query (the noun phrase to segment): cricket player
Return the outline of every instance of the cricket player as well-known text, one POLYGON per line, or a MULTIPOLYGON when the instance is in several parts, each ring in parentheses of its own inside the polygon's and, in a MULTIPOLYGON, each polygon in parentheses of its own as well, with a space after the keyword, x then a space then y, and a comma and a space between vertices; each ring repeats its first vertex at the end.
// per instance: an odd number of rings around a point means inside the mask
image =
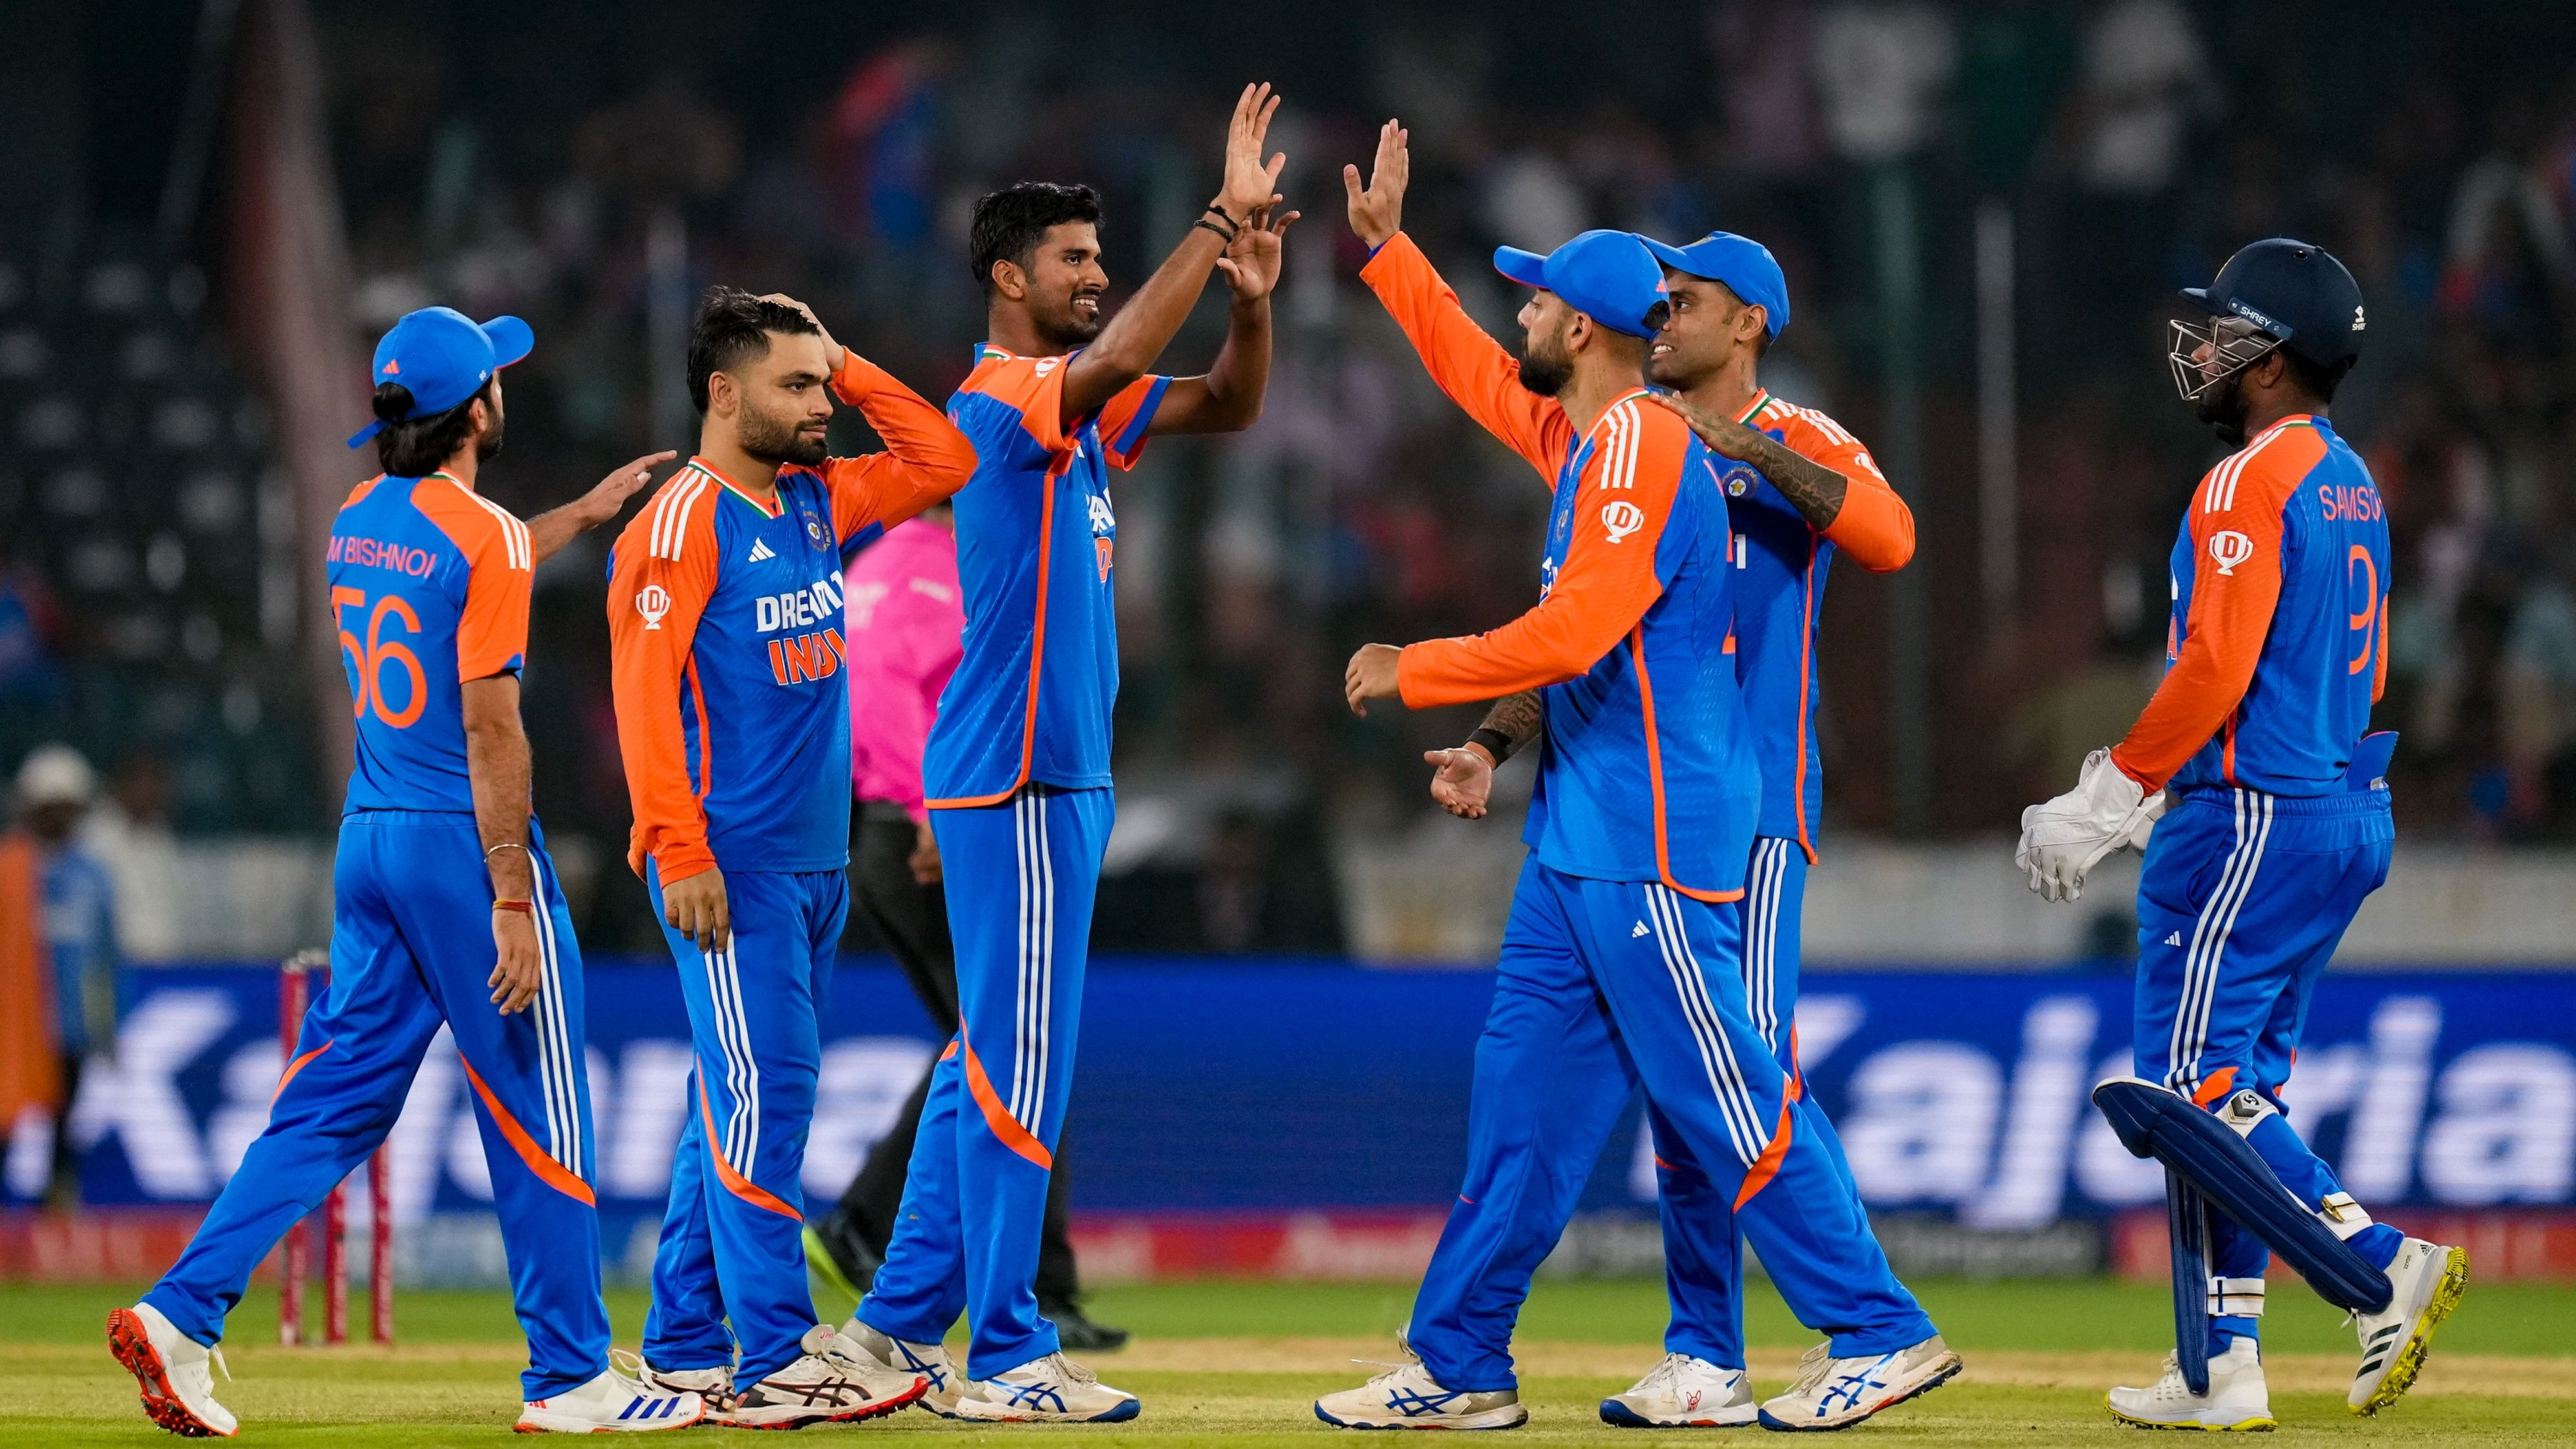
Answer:
POLYGON ((1888 1264, 1793 1081, 1754 1026, 1740 967, 1742 902, 1763 788, 1729 637, 1736 615, 1730 506, 1705 447, 1643 387, 1649 342, 1669 319, 1668 288, 1653 253, 1627 232, 1586 232, 1546 256, 1500 248, 1497 269, 1537 293, 1519 314, 1527 339, 1517 361, 1477 328, 1401 226, 1407 135, 1388 122, 1369 189, 1346 167, 1350 221, 1372 253, 1362 275, 1403 328, 1441 389, 1536 469, 1553 491, 1536 608, 1485 636, 1360 649, 1345 675, 1351 706, 1393 697, 1414 708, 1542 692, 1542 762, 1524 836, 1530 845, 1502 946, 1495 1000, 1478 1046, 1467 1175, 1415 1304, 1405 1346, 1416 1359, 1315 1405, 1325 1422, 1364 1428, 1506 1428, 1525 1423, 1507 1345, 1531 1273, 1554 1244, 1632 1081, 1746 1227, 1794 1312, 1830 1335, 1791 1390, 1759 1407, 1760 1422, 1779 1429, 1840 1429, 1948 1380, 1961 1366, 1888 1264))
POLYGON ((947 889, 961 1027, 930 1083, 892 1242, 846 1334, 883 1366, 933 1374, 932 1406, 948 1415, 990 1420, 1119 1421, 1140 1413, 1139 1401, 1065 1358, 1056 1326, 1040 1314, 1033 1286, 1053 1158, 1069 1094, 1097 875, 1112 821, 1110 726, 1117 681, 1113 513, 1106 470, 1131 468, 1151 435, 1237 431, 1258 417, 1266 385, 1282 234, 1296 212, 1273 213, 1283 156, 1261 157, 1276 99, 1263 84, 1245 87, 1232 115, 1220 191, 1163 264, 1113 318, 1104 319, 1098 200, 1088 187, 1024 182, 981 198, 972 217, 972 269, 987 298, 989 337, 949 410, 978 450, 976 476, 955 499, 959 571, 967 604, 963 653, 928 737, 923 786, 947 889), (1148 373, 1199 296, 1213 267, 1232 290, 1228 335, 1209 373, 1185 379, 1148 373), (973 1331, 962 1378, 939 1344, 962 1310, 973 1331))
POLYGON ((631 522, 615 548, 608 599, 615 709, 635 818, 629 863, 646 882, 678 966, 695 1052, 642 1348, 647 1383, 704 1394, 722 1423, 784 1429, 888 1413, 920 1396, 925 1382, 853 1359, 832 1329, 814 1322, 802 1248, 802 1167, 821 1057, 818 1015, 847 911, 850 757, 841 586, 843 554, 954 492, 973 471, 973 447, 933 406, 829 335, 800 302, 713 287, 694 320, 686 375, 703 422, 698 453, 631 522), (859 408, 889 450, 854 458, 825 457, 832 396, 859 408))
MULTIPOLYGON (((1663 266, 1672 315, 1649 347, 1647 378, 1705 445, 1736 536, 1735 622, 1729 638, 1762 781, 1762 801, 1738 914, 1747 1005, 1756 1032, 1793 1080, 1799 1076, 1794 1030, 1803 892, 1815 848, 1823 792, 1816 726, 1820 688, 1816 660, 1827 574, 1838 551, 1875 573, 1903 568, 1914 550, 1913 516, 1856 437, 1824 414, 1777 399, 1758 383, 1758 362, 1790 320, 1785 278, 1767 248, 1748 238, 1716 231, 1682 248, 1643 238, 1663 266)), ((1757 1411, 1744 1370, 1741 1256, 1730 1207, 1659 1112, 1650 1109, 1672 1316, 1663 1360, 1630 1390, 1602 1401, 1604 1420, 1628 1427, 1703 1427, 1751 1421, 1757 1411)), ((1538 697, 1525 693, 1500 701, 1465 745, 1432 754, 1435 799, 1470 819, 1482 814, 1494 767, 1537 732, 1538 697)), ((1813 1125, 1841 1169, 1841 1152, 1828 1121, 1810 1104, 1813 1125)))
POLYGON ((2166 678, 2125 739, 2088 757, 2075 790, 2026 811, 2019 861, 2048 900, 2073 899, 2092 863, 2151 831, 2140 889, 2134 1080, 2107 1083, 2095 1093, 2127 1140, 2143 1115, 2162 1115, 2155 1152, 2173 1175, 2175 1199, 2204 1193, 2227 1211, 2176 1228, 2206 1242, 2206 1315, 2178 1296, 2178 1356, 2155 1386, 2111 1390, 2113 1416, 2148 1428, 2271 1429, 2257 1338, 2270 1251, 2279 1251, 2355 1316, 2363 1353, 2347 1402, 2364 1415, 2391 1404, 2411 1385, 2433 1332, 2466 1288, 2467 1254, 2373 1222, 2280 1114, 2314 984, 2363 899, 2386 879, 2394 835, 2384 770, 2393 735, 2364 736, 2385 679, 2391 555, 2384 503, 2360 457, 2334 432, 2327 411, 2365 336, 2364 299, 2347 269, 2319 246, 2272 238, 2237 252, 2210 286, 2182 293, 2208 324, 2175 323, 2170 361, 2180 395, 2235 450, 2199 482, 2171 555, 2172 604, 2166 678), (2256 1190, 2231 1202, 2225 1170, 2234 1161, 2256 1176, 2256 1190))
POLYGON ((516 317, 481 323, 439 306, 403 316, 374 350, 375 421, 349 444, 375 438, 384 473, 357 486, 335 518, 327 551, 330 598, 352 696, 357 751, 337 845, 331 989, 307 1014, 275 1095, 270 1117, 179 1260, 137 1305, 108 1315, 110 1350, 140 1383, 145 1411, 161 1427, 186 1436, 235 1434, 236 1418, 213 1398, 210 1364, 227 1316, 268 1251, 386 1138, 436 1032, 450 1029, 471 1088, 529 1358, 520 1431, 625 1431, 688 1427, 702 1416, 697 1395, 648 1389, 612 1370, 600 1278, 581 964, 564 895, 530 808, 530 756, 518 709, 534 568, 585 529, 608 521, 671 452, 635 459, 577 501, 525 524, 475 491, 481 464, 501 450, 504 416, 500 371, 532 350, 532 330, 516 317))

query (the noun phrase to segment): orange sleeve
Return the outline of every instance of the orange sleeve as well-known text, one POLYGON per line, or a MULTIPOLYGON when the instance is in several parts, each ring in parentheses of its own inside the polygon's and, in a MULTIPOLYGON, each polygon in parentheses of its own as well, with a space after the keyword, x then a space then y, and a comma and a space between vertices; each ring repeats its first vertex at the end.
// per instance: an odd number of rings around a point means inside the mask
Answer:
POLYGON ((1020 426, 1039 449, 1051 453, 1063 451, 1072 445, 1063 420, 1063 387, 1070 355, 1032 358, 988 351, 983 362, 972 372, 960 392, 988 397, 1019 414, 1020 426))
POLYGON ((1140 458, 1152 424, 1173 380, 1170 376, 1148 375, 1137 379, 1113 397, 1098 413, 1098 431, 1108 463, 1122 470, 1132 469, 1140 458))
POLYGON ((1792 408, 1783 419, 1783 442, 1795 452, 1842 475, 1847 482, 1844 504, 1831 525, 1821 533, 1868 572, 1893 572, 1909 563, 1915 548, 1915 524, 1909 507, 1890 485, 1865 447, 1837 422, 1812 409, 1792 408))
POLYGON ((1520 386, 1518 360, 1481 330, 1465 312, 1454 293, 1406 233, 1399 232, 1382 245, 1361 271, 1362 279, 1374 290, 1421 357, 1434 382, 1481 425, 1530 463, 1552 487, 1574 433, 1560 405, 1520 386))
POLYGON ((455 543, 467 562, 467 581, 458 624, 456 650, 460 683, 522 669, 528 636, 533 579, 531 548, 527 526, 503 507, 452 483, 435 488, 432 480, 423 480, 414 490, 413 505, 455 543))
POLYGON ((977 461, 976 449, 948 417, 894 377, 846 347, 843 364, 830 383, 842 402, 858 407, 887 446, 885 451, 854 458, 827 459, 821 469, 831 495, 835 534, 845 542, 870 523, 889 528, 961 489, 972 475, 977 461))
POLYGON ((2231 719, 2252 680, 2282 588, 2281 556, 2288 496, 2324 452, 2316 431, 2302 427, 2278 431, 2212 470, 2196 491, 2188 520, 2195 553, 2192 597, 2176 656, 2151 701, 2111 755, 2114 763, 2149 792, 2158 790, 2231 719))
POLYGON ((684 469, 626 528, 615 549, 607 605, 612 647, 612 689, 620 749, 634 817, 628 864, 640 875, 649 856, 667 883, 713 868, 702 801, 707 785, 702 767, 696 778, 689 771, 682 727, 683 712, 695 710, 705 739, 704 703, 692 657, 694 634, 718 578, 713 516, 721 488, 706 476, 684 469))
POLYGON ((1403 702, 1413 708, 1490 699, 1578 678, 1612 651, 1659 597, 1665 584, 1656 566, 1659 543, 1676 501, 1688 443, 1687 428, 1676 415, 1632 397, 1608 410, 1593 432, 1599 443, 1580 476, 1570 539, 1553 583, 1537 607, 1488 634, 1415 643, 1400 652, 1397 681, 1403 702))

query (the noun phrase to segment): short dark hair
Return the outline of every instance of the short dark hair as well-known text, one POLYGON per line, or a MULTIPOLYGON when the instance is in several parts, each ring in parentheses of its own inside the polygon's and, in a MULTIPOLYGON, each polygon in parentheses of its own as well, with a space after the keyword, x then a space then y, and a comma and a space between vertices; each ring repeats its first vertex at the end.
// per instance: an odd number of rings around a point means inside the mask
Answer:
POLYGON ((982 196, 973 207, 970 234, 970 265, 979 284, 989 296, 993 288, 993 266, 1005 259, 1025 268, 1034 249, 1052 226, 1070 222, 1101 223, 1102 213, 1098 194, 1089 185, 1023 181, 982 196))
POLYGON ((821 330, 804 312, 730 286, 715 285, 706 292, 694 317, 687 357, 687 385, 694 408, 703 415, 708 409, 708 381, 714 372, 731 370, 743 363, 765 357, 769 350, 768 334, 819 335, 821 330))
POLYGON ((372 410, 385 424, 376 436, 380 466, 386 477, 418 478, 436 471, 460 450, 472 431, 471 403, 479 398, 491 405, 491 381, 487 382, 470 397, 445 411, 416 418, 404 418, 415 403, 410 389, 398 382, 381 383, 375 390, 372 410))
POLYGON ((2286 346, 2278 350, 2283 359, 2290 379, 2303 393, 2324 403, 2331 403, 2336 391, 2358 361, 2357 357, 2349 356, 2330 366, 2322 366, 2286 346))

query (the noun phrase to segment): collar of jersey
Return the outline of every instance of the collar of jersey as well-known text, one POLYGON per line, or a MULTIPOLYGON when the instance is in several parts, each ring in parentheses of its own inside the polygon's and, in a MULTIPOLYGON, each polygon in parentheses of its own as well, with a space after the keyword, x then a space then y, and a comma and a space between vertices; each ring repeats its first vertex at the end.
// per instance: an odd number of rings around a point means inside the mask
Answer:
POLYGON ((424 475, 423 481, 433 478, 445 480, 468 494, 475 494, 475 489, 467 483, 442 469, 424 475))
POLYGON ((784 515, 784 498, 774 498, 771 503, 764 503, 735 484, 731 479, 699 457, 692 456, 688 465, 702 471, 719 482, 722 487, 766 517, 774 519, 784 515))
POLYGON ((1748 425, 1773 399, 1766 389, 1757 387, 1755 396, 1735 420, 1740 425, 1748 425))
MULTIPOLYGON (((1645 387, 1638 387, 1615 398, 1603 408, 1602 412, 1593 425, 1593 431, 1597 431, 1601 425, 1618 406, 1632 399, 1642 397, 1649 398, 1653 397, 1653 390, 1645 387)), ((1585 436, 1587 441, 1591 438, 1592 432, 1587 432, 1585 436)))

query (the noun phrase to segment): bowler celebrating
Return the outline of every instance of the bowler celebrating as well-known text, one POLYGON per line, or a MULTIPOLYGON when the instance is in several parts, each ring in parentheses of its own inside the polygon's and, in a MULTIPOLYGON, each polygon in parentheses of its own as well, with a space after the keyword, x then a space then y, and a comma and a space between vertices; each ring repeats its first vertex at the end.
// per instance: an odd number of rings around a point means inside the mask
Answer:
POLYGON ((692 400, 704 416, 699 452, 630 524, 615 549, 609 593, 614 701, 635 819, 629 863, 648 884, 677 962, 695 1053, 643 1342, 647 1382, 708 1395, 723 1423, 788 1429, 885 1413, 919 1397, 925 1383, 853 1360, 834 1332, 814 1322, 802 1250, 801 1174, 821 1055, 817 1015, 847 913, 850 751, 842 666, 842 555, 958 489, 973 468, 972 447, 932 406, 825 332, 801 303, 715 287, 696 315, 687 364, 692 400), (890 450, 855 458, 825 457, 832 394, 859 408, 890 450))
POLYGON ((480 464, 500 451, 504 420, 500 371, 532 350, 532 331, 515 317, 479 324, 439 306, 403 316, 374 351, 375 421, 349 444, 375 439, 384 473, 357 486, 335 518, 327 551, 330 594, 353 702, 356 755, 336 850, 330 991, 306 1015, 260 1134, 178 1261, 136 1306, 109 1315, 110 1348, 141 1385, 147 1415, 183 1436, 235 1434, 235 1417, 213 1398, 209 1351, 268 1251, 386 1138, 438 1029, 450 1028, 473 1094, 518 1313, 529 1347, 520 1431, 620 1431, 687 1427, 702 1416, 698 1395, 646 1389, 610 1368, 594 1197, 581 964, 564 895, 530 808, 530 753, 518 713, 534 568, 584 529, 608 521, 669 452, 634 460, 576 502, 525 524, 476 491, 480 464))
POLYGON ((2292 1130, 2281 1105, 2314 986, 2363 899, 2386 879, 2395 837, 2384 771, 2394 736, 2364 734, 2385 680, 2391 544, 2383 503, 2363 462, 2332 428, 2327 407, 2358 356, 2366 322, 2361 291, 2338 259, 2306 242, 2273 238, 2241 249, 2208 287, 2183 293, 2209 324, 2176 323, 2170 362, 2181 397, 2236 450, 2199 483, 2172 551, 2168 674, 2124 740, 2087 758, 2075 790, 2026 811, 2018 861, 2049 900, 2074 898, 2092 864, 2152 829, 2141 879, 2134 1049, 2138 1079, 2104 1083, 2094 1095, 2132 1150, 2167 1162, 2176 1244, 2178 1353, 2157 1385, 2111 1390, 2109 1409, 2122 1422, 2155 1428, 2271 1429, 2257 1339, 2271 1250, 2294 1262, 2322 1295, 2353 1312, 2363 1351, 2347 1402, 2362 1415, 2391 1405, 2412 1383, 2433 1332, 2466 1287, 2467 1255, 2374 1222, 2292 1130))
POLYGON ((1271 218, 1282 157, 1261 158, 1275 99, 1266 86, 1246 87, 1233 112, 1221 189, 1158 271, 1104 324, 1098 200, 1088 187, 1025 182, 981 198, 972 217, 972 269, 987 298, 989 338, 949 410, 978 450, 975 478, 955 499, 959 571, 967 604, 963 653, 928 738, 923 781, 947 891, 961 1028, 930 1083, 893 1239, 846 1336, 887 1367, 933 1373, 932 1407, 957 1416, 994 1420, 1111 1421, 1135 1417, 1139 1402, 1064 1358, 1056 1327, 1040 1315, 1033 1286, 1054 1152, 1068 1099, 1096 882, 1112 818, 1110 728, 1117 683, 1114 553, 1117 530, 1106 470, 1132 468, 1150 435, 1241 430, 1259 415, 1269 367, 1271 292, 1291 211, 1271 218), (1211 268, 1223 272, 1233 295, 1228 336, 1206 376, 1176 379, 1148 373, 1204 289, 1211 268), (964 1383, 959 1383, 941 1341, 962 1310, 972 1325, 964 1383))

